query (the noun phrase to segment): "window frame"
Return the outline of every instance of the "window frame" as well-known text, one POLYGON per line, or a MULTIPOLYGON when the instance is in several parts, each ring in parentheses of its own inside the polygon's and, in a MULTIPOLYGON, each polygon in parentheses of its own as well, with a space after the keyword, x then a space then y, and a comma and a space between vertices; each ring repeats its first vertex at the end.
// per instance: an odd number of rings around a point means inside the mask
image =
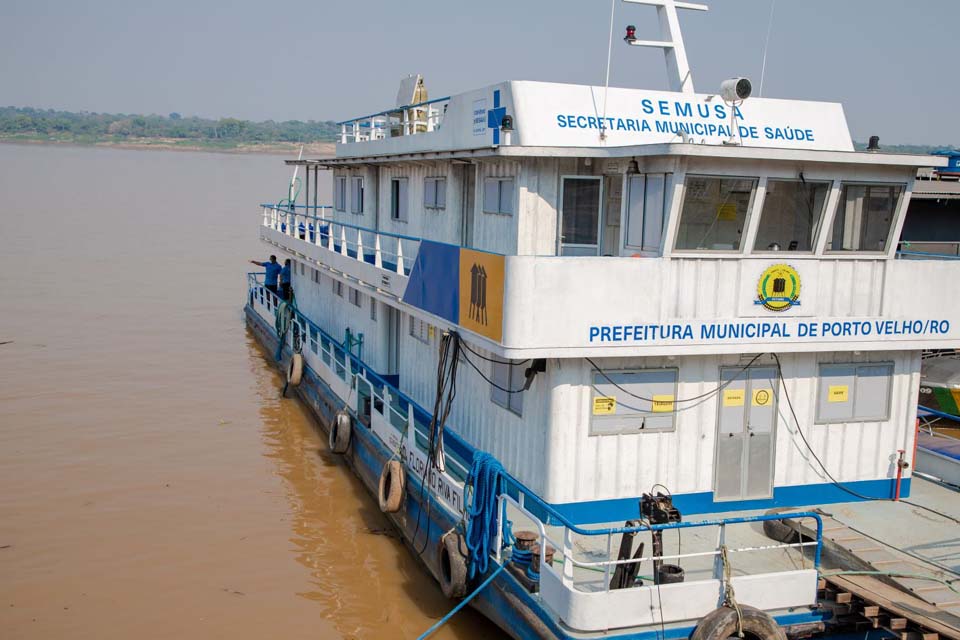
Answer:
POLYGON ((401 176, 390 178, 390 219, 395 222, 402 222, 407 223, 409 220, 409 177, 401 176), (396 190, 393 185, 397 185, 396 190))
POLYGON ((331 278, 333 292, 336 296, 343 297, 343 282, 335 278, 331 278))
POLYGON ((878 422, 888 422, 892 417, 893 383, 896 372, 896 364, 892 361, 885 360, 874 362, 817 362, 817 385, 815 398, 814 425, 854 424, 878 422), (850 418, 838 420, 822 418, 820 408, 821 396, 824 391, 823 367, 850 367, 854 369, 852 389, 847 390, 851 394, 852 414, 850 418), (857 408, 856 392, 859 378, 859 369, 870 367, 882 367, 889 367, 890 374, 887 376, 886 403, 882 417, 861 417, 856 414, 857 408))
POLYGON ((445 210, 446 206, 446 176, 429 176, 424 178, 424 191, 423 195, 424 209, 445 210), (439 197, 441 191, 441 184, 443 193, 442 204, 439 197), (432 199, 428 197, 432 191, 432 199), (432 184, 432 188, 427 186, 432 184))
POLYGON ((358 289, 354 287, 349 287, 348 299, 351 304, 358 307, 362 307, 362 292, 358 289))
MULTIPOLYGON (((524 361, 517 361, 511 360, 507 362, 499 360, 491 360, 490 373, 490 379, 504 388, 510 390, 522 388, 522 384, 516 384, 517 377, 525 382, 525 370, 524 361), (497 382, 498 378, 497 367, 507 367, 506 384, 497 382)), ((495 404, 519 417, 523 418, 523 395, 527 392, 523 391, 511 393, 500 390, 490 383, 490 400, 495 404), (505 402, 500 399, 501 394, 506 398, 505 402)))
POLYGON ((624 184, 625 196, 623 200, 623 211, 621 215, 621 222, 623 229, 623 249, 647 255, 663 255, 665 248, 665 242, 669 229, 669 220, 671 191, 675 173, 670 171, 660 172, 655 171, 643 173, 625 173, 624 184), (659 239, 655 248, 647 244, 647 220, 648 191, 647 187, 650 175, 663 178, 659 239), (631 212, 631 207, 633 187, 632 183, 635 178, 641 178, 643 182, 641 212, 638 221, 641 227, 640 232, 641 245, 630 244, 630 230, 633 219, 631 212))
POLYGON ((429 323, 415 316, 410 315, 409 331, 409 335, 420 343, 428 345, 431 343, 430 338, 430 327, 429 323))
MULTIPOLYGON (((804 181, 808 184, 821 184, 827 186, 818 222, 811 241, 811 248, 805 251, 784 249, 776 251, 765 248, 759 249, 754 246, 750 248, 749 253, 756 256, 765 257, 787 254, 791 256, 809 256, 818 254, 821 237, 826 227, 828 217, 832 226, 832 219, 829 215, 832 193, 835 186, 834 180, 827 178, 814 178, 804 181)), ((756 227, 751 234, 750 243, 755 245, 760 234, 761 226, 763 222, 763 211, 766 206, 769 195, 769 185, 773 182, 805 183, 798 178, 783 177, 770 175, 760 177, 764 191, 759 211, 756 216, 756 227)), ((755 200, 753 206, 757 205, 755 200)))
POLYGON ((352 214, 363 215, 364 211, 364 181, 363 176, 351 176, 350 181, 350 211, 352 214))
POLYGON ((888 181, 873 181, 836 179, 833 186, 837 189, 836 202, 831 212, 828 225, 824 226, 822 242, 822 255, 828 255, 832 258, 857 257, 881 258, 889 255, 892 249, 896 249, 897 243, 893 240, 895 236, 899 237, 899 227, 902 220, 902 211, 909 184, 904 182, 888 181), (827 247, 832 241, 833 229, 842 206, 844 206, 844 194, 846 186, 883 187, 899 186, 901 191, 893 211, 890 229, 884 249, 876 251, 832 249, 827 247))
MULTIPOLYGON (((607 369, 601 370, 591 367, 589 371, 589 380, 588 387, 590 394, 590 400, 587 406, 588 416, 588 437, 594 437, 628 435, 636 435, 648 433, 674 433, 677 429, 677 400, 679 393, 679 367, 631 367, 620 369, 607 369), (593 400, 600 393, 596 387, 598 375, 603 384, 611 384, 603 379, 603 374, 609 375, 616 374, 656 374, 659 373, 673 373, 673 410, 664 413, 670 415, 670 425, 666 427, 645 427, 645 415, 641 415, 639 428, 630 424, 609 430, 599 431, 595 430, 595 420, 599 417, 601 422, 613 422, 613 420, 602 416, 594 416, 592 408, 593 400)), ((636 421, 637 415, 622 416, 625 420, 636 421)), ((638 413, 654 416, 656 412, 652 412, 652 403, 646 403, 651 405, 651 411, 638 413)), ((645 401, 637 399, 630 403, 635 406, 645 401)))
POLYGON ((334 187, 334 207, 336 211, 346 213, 346 201, 347 179, 346 175, 335 176, 334 187))
POLYGON ((751 233, 751 227, 755 217, 754 212, 761 183, 771 176, 763 175, 747 175, 696 173, 685 173, 682 177, 681 189, 675 222, 666 221, 672 228, 662 230, 665 236, 669 230, 671 236, 670 240, 671 254, 678 254, 685 257, 699 255, 722 256, 738 256, 752 253, 748 246, 751 233), (690 178, 703 178, 723 180, 749 180, 755 183, 748 202, 741 235, 740 247, 736 249, 678 248, 677 244, 680 236, 683 219, 683 210, 689 190, 689 182, 690 178))
POLYGON ((481 183, 481 212, 495 215, 514 216, 517 208, 517 201, 516 176, 485 176, 481 183), (486 187, 489 182, 497 182, 497 211, 487 209, 486 187), (503 210, 503 184, 507 182, 511 183, 512 192, 509 201, 509 211, 503 210))

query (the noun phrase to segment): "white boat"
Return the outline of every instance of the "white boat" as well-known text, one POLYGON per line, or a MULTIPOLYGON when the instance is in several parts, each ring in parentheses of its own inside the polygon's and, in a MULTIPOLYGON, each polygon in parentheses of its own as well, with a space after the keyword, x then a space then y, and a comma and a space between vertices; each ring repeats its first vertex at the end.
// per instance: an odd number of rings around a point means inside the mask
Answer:
MULTIPOLYGON (((960 347, 960 307, 954 297, 937 295, 943 283, 960 278, 960 263, 940 260, 897 260, 896 246, 918 167, 945 163, 938 157, 855 151, 841 104, 750 97, 750 81, 735 78, 718 92, 696 93, 679 29, 678 10, 706 8, 672 0, 628 0, 657 7, 662 40, 641 41, 628 29, 626 44, 664 49, 672 91, 512 80, 429 101, 421 77, 406 80, 394 107, 343 122, 335 156, 289 161, 305 174, 302 198, 262 206, 259 233, 268 251, 293 261, 294 307, 283 303, 252 273, 245 316, 257 336, 278 354, 291 384, 329 430, 331 449, 345 456, 447 595, 469 601, 514 638, 707 638, 743 621, 757 637, 831 633, 830 614, 817 605, 821 535, 809 542, 774 544, 758 533, 756 522, 785 518, 765 510, 909 496, 922 349, 960 347), (318 202, 319 175, 332 171, 334 203, 318 202)), ((820 515, 804 510, 799 517, 817 531, 820 515)))

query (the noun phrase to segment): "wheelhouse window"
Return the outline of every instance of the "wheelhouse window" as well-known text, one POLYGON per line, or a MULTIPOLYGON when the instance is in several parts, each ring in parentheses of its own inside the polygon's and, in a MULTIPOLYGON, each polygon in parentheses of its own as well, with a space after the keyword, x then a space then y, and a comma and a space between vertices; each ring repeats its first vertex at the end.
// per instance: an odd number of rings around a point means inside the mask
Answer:
POLYGON ((683 203, 675 246, 676 250, 709 251, 740 251, 748 214, 757 186, 758 178, 729 178, 691 175, 687 177, 683 203))
POLYGON ((852 422, 880 422, 888 420, 890 416, 890 401, 894 368, 893 363, 861 363, 859 364, 820 364, 819 369, 819 378, 816 420, 817 424, 852 422))
POLYGON ((408 218, 407 192, 408 178, 393 178, 391 181, 391 220, 406 222, 408 218))
POLYGON ((511 362, 493 361, 492 369, 491 400, 496 404, 512 412, 518 416, 522 416, 523 406, 523 393, 522 389, 525 383, 525 364, 515 364, 511 362))
POLYGON ((424 207, 430 209, 445 209, 446 184, 446 178, 424 178, 424 207))
POLYGON ((864 252, 885 252, 889 245, 894 220, 903 191, 903 185, 891 184, 844 184, 842 193, 834 221, 831 236, 825 249, 830 252, 857 251, 864 252))
POLYGON ((336 178, 334 185, 334 203, 336 211, 346 211, 346 185, 347 177, 341 176, 336 178))
POLYGON ((488 178, 484 181, 483 204, 483 211, 486 213, 494 213, 508 215, 512 215, 514 211, 513 203, 514 195, 514 179, 512 178, 488 178))
POLYGON ((350 207, 351 213, 358 214, 362 214, 364 205, 364 196, 363 177, 353 177, 351 180, 351 203, 350 207))
POLYGON ((765 197, 754 247, 754 251, 777 251, 810 252, 814 250, 816 237, 823 215, 831 184, 827 182, 799 180, 771 180, 767 184, 765 197))

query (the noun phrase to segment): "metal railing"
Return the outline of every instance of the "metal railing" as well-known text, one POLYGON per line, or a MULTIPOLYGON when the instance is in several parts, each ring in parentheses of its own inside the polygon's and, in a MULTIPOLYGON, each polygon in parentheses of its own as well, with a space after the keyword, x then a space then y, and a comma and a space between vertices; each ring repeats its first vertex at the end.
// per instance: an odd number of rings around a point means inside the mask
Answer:
MULTIPOLYGON (((361 386, 368 389, 370 396, 370 412, 375 411, 402 434, 412 434, 412 444, 425 455, 429 443, 430 415, 413 400, 372 369, 356 356, 341 342, 318 326, 299 310, 294 310, 293 318, 299 329, 303 350, 316 355, 319 362, 314 359, 314 364, 326 368, 351 389, 351 398, 342 398, 358 416, 367 416, 364 407, 359 406, 361 386)), ((449 432, 445 432, 445 458, 447 474, 453 479, 462 483, 467 476, 474 448, 458 438, 451 438, 449 432)), ((274 314, 283 300, 263 285, 263 272, 248 273, 249 300, 255 311, 258 305, 267 312, 266 316, 274 314)), ((288 338, 287 347, 293 347, 292 333, 288 338)), ((305 361, 307 367, 313 366, 305 361)))
POLYGON ((394 137, 414 135, 438 130, 442 124, 450 98, 446 97, 408 105, 337 123, 341 126, 340 143, 379 140, 394 137))
POLYGON ((900 241, 898 245, 896 256, 901 259, 930 259, 953 260, 960 259, 960 241, 900 241))
POLYGON ((401 275, 408 276, 422 239, 416 237, 376 230, 332 220, 333 209, 328 206, 311 207, 269 204, 262 204, 264 226, 289 236, 374 266, 401 275))
MULTIPOLYGON (((722 555, 729 554, 770 551, 781 549, 797 548, 814 547, 813 567, 819 571, 822 549, 823 524, 821 516, 812 512, 799 512, 738 517, 696 521, 683 521, 669 524, 587 529, 575 525, 567 521, 554 510, 530 493, 524 492, 516 499, 506 493, 499 496, 499 515, 501 523, 507 523, 507 506, 511 505, 538 527, 541 570, 555 571, 547 561, 547 546, 552 546, 558 555, 554 555, 553 561, 562 563, 561 581, 566 588, 577 589, 574 573, 575 567, 591 570, 604 570, 604 592, 610 591, 612 573, 618 565, 652 563, 656 561, 711 557, 715 559, 712 579, 723 578, 722 555), (613 536, 630 533, 651 532, 715 526, 718 530, 716 547, 712 550, 687 553, 652 555, 639 558, 613 559, 613 536), (727 526, 779 520, 810 518, 816 522, 816 540, 812 541, 738 547, 726 547, 727 526), (606 560, 594 561, 577 560, 574 555, 574 535, 594 537, 606 536, 606 560), (562 541, 556 540, 549 535, 542 520, 524 506, 525 499, 532 499, 550 511, 550 515, 558 520, 563 527, 562 541)), ((496 560, 502 563, 503 529, 498 530, 496 560)))

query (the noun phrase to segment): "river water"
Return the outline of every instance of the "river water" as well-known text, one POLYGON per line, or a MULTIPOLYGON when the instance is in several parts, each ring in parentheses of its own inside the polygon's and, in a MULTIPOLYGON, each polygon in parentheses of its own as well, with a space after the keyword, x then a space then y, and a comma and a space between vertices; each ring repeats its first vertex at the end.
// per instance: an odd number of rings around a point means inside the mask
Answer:
MULTIPOLYGON (((279 398, 280 378, 245 327, 241 311, 249 259, 264 259, 266 251, 257 240, 258 202, 283 197, 290 172, 279 157, 41 146, 0 145, 0 257, 0 455, 0 638, 312 638, 415 638, 453 606, 391 531, 372 498, 340 460, 327 454, 311 417, 299 402, 279 398)), ((468 608, 434 638, 501 638, 494 626, 468 608)))

